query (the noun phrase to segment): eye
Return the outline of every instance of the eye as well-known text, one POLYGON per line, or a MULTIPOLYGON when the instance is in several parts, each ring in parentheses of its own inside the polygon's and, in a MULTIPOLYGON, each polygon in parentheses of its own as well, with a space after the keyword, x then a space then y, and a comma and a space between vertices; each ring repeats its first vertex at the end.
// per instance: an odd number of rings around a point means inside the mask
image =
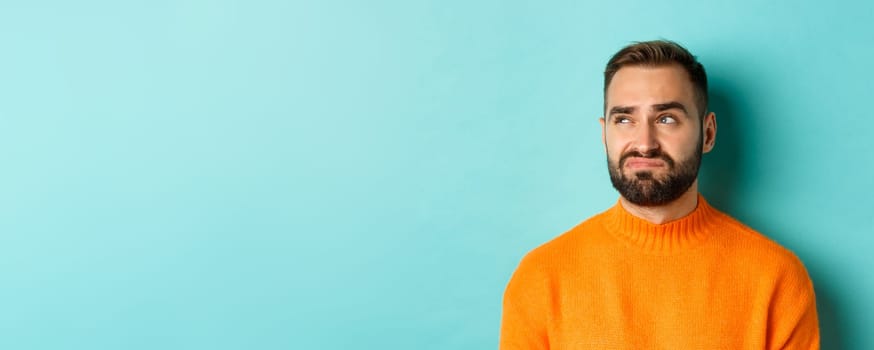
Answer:
POLYGON ((677 123, 677 121, 675 117, 671 115, 666 115, 659 117, 657 121, 660 123, 665 124, 673 124, 677 123))
POLYGON ((617 116, 613 118, 614 125, 615 124, 627 124, 631 122, 631 121, 629 118, 621 116, 617 116))

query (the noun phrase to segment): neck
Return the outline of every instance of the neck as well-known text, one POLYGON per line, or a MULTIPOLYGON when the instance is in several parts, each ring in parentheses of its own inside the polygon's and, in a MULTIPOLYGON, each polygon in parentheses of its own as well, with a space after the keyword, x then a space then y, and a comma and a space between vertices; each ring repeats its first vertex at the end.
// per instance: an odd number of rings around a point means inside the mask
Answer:
POLYGON ((642 206, 631 203, 623 197, 619 197, 622 205, 630 214, 654 224, 663 224, 683 217, 694 211, 698 203, 697 178, 686 192, 682 194, 679 198, 669 203, 658 206, 642 206))

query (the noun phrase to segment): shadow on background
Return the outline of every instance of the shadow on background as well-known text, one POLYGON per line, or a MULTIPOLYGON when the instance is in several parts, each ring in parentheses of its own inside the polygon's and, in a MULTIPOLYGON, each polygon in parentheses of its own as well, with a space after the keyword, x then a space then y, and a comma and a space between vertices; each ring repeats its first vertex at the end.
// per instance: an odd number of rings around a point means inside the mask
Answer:
MULTIPOLYGON (((700 175, 700 190, 714 206, 755 228, 763 229, 753 217, 743 217, 744 199, 741 193, 743 188, 750 188, 746 182, 751 180, 743 176, 751 173, 749 168, 753 168, 751 160, 744 157, 754 152, 755 145, 744 141, 744 132, 740 129, 740 125, 757 125, 753 119, 759 117, 739 104, 737 99, 744 96, 743 90, 733 89, 730 84, 711 78, 711 84, 709 93, 711 110, 715 112, 717 117, 717 132, 716 145, 712 152, 704 156, 700 175)), ((822 282, 828 280, 826 274, 828 270, 827 262, 813 260, 816 254, 798 254, 805 256, 804 262, 815 285, 822 349, 845 349, 844 338, 840 331, 840 326, 846 322, 834 296, 829 285, 822 282)))
POLYGON ((745 154, 749 154, 748 149, 742 149, 748 145, 743 144, 735 123, 733 123, 735 117, 734 106, 729 102, 728 91, 720 89, 716 86, 710 86, 709 99, 710 110, 716 112, 717 132, 716 142, 713 150, 709 153, 704 155, 700 172, 700 191, 705 194, 707 199, 717 207, 731 214, 738 212, 732 209, 740 208, 742 204, 735 202, 740 199, 734 195, 741 186, 743 179, 741 175, 746 173, 744 166, 749 164, 741 157, 745 154))

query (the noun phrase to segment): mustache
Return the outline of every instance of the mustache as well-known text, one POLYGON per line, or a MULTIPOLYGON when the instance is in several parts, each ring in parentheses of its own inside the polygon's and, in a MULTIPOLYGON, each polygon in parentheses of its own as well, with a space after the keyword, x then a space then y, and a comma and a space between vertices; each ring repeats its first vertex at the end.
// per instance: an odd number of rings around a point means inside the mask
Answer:
POLYGON ((645 154, 638 151, 631 151, 627 152, 620 157, 619 164, 620 168, 624 167, 626 160, 631 157, 645 158, 654 159, 658 159, 662 160, 667 164, 669 168, 673 168, 675 163, 671 157, 664 153, 659 149, 655 149, 645 154))

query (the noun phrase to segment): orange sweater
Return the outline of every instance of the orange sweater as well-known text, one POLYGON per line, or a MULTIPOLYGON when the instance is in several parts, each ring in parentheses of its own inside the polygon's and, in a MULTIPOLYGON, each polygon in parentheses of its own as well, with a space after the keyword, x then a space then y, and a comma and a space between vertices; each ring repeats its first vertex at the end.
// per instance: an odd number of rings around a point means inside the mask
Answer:
POLYGON ((712 207, 699 195, 697 208, 686 217, 661 225, 652 224, 630 214, 619 204, 605 212, 593 217, 527 254, 514 273, 505 291, 499 349, 819 349, 819 335, 813 286, 803 265, 793 253, 712 207))

